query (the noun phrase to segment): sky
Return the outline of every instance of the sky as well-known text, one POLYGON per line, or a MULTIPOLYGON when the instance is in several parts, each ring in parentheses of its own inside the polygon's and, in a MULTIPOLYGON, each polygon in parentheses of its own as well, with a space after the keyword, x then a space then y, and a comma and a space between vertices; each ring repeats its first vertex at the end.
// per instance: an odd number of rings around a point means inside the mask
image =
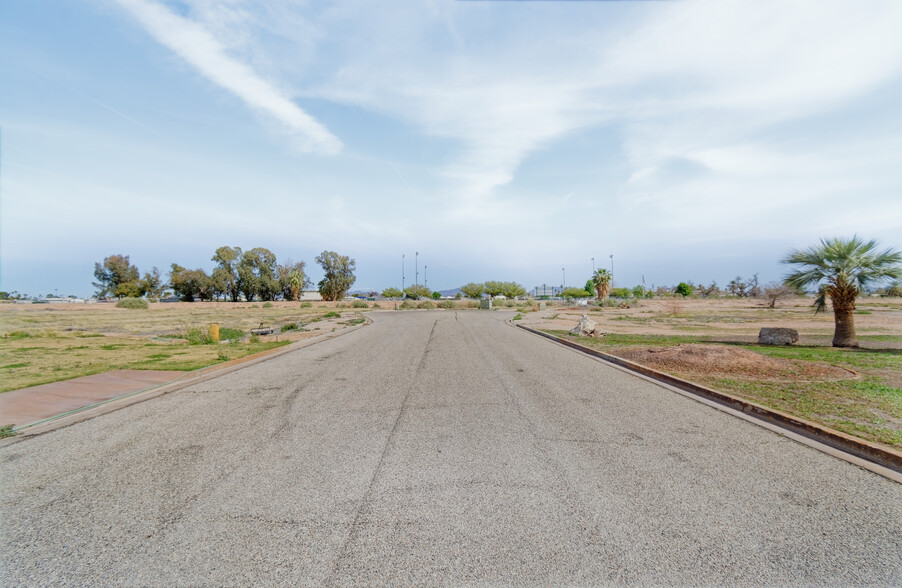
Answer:
POLYGON ((213 251, 221 245, 269 248, 281 260, 305 261, 314 284, 323 274, 313 259, 327 249, 357 260, 357 289, 400 287, 416 281, 438 291, 485 280, 516 281, 524 285, 583 285, 595 267, 613 267, 615 286, 674 285, 680 281, 725 284, 736 276, 758 274, 761 283, 779 279, 789 270, 778 262, 790 249, 808 247, 823 237, 859 235, 902 250, 902 1, 553 1, 343 0, 3 0, 0 4, 0 290, 37 294, 91 295, 94 263, 114 254, 128 255, 143 273, 156 266, 166 275, 172 263, 211 271, 213 251))

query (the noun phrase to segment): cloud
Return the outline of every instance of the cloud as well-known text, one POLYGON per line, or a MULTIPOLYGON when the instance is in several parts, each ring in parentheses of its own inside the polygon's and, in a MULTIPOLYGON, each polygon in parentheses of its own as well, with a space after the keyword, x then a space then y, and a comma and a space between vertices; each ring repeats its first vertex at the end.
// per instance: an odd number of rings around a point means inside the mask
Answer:
MULTIPOLYGON (((148 0, 114 0, 132 14, 153 38, 176 53, 207 79, 234 94, 254 110, 267 115, 291 135, 296 146, 303 151, 335 154, 341 150, 343 144, 328 129, 293 102, 285 91, 258 75, 252 67, 228 55, 226 48, 213 33, 202 25, 172 12, 164 6, 148 0)), ((239 18, 241 13, 237 11, 232 18, 239 18)))

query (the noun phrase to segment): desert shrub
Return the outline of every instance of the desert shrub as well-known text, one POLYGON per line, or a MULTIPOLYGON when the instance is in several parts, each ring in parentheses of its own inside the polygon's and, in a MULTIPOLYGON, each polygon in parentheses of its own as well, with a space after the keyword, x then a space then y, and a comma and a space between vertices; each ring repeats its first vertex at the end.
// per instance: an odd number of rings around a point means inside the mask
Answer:
POLYGON ((312 307, 312 303, 308 301, 306 302, 302 302, 300 305, 301 308, 310 308, 312 307))
POLYGON ((341 314, 339 312, 332 311, 325 313, 322 318, 340 318, 341 314))
POLYGON ((512 308, 517 306, 517 302, 514 300, 509 300, 505 301, 504 306, 507 307, 512 308))
POLYGON ((374 309, 378 309, 382 307, 377 303, 373 303, 375 304, 371 307, 374 309))
POLYGON ((518 313, 518 314, 515 315, 512 320, 522 320, 522 315, 518 313))
POLYGON ((437 307, 444 309, 454 309, 455 305, 454 301, 450 300, 442 300, 437 303, 437 307))
POLYGON ((135 309, 148 309, 148 302, 142 298, 137 298, 131 297, 129 298, 123 298, 119 300, 116 304, 116 308, 135 309))
POLYGON ((348 305, 344 302, 338 302, 335 307, 338 308, 346 308, 348 305))
POLYGON ((258 335, 254 334, 252 334, 249 339, 250 344, 255 344, 260 342, 260 339, 258 335))
POLYGON ((680 282, 676 288, 675 293, 683 296, 684 297, 688 296, 692 294, 692 287, 688 284, 684 282, 680 282))
POLYGON ((364 318, 353 318, 348 321, 349 326, 350 325, 355 325, 364 323, 367 320, 364 318))
POLYGON ((684 310, 682 299, 678 298, 672 298, 665 303, 665 308, 668 314, 672 316, 677 316, 682 314, 684 310))
POLYGON ((431 301, 428 300, 420 302, 417 306, 417 308, 422 309, 434 309, 435 307, 435 303, 431 301))
POLYGON ((478 308, 479 302, 475 300, 471 299, 464 299, 459 302, 459 308, 471 309, 478 308))
POLYGON ((629 288, 612 288, 609 294, 611 297, 624 298, 628 298, 631 296, 632 292, 629 288))
POLYGON ((243 330, 235 328, 227 328, 220 328, 220 341, 224 340, 235 341, 239 340, 244 337, 245 333, 243 330))
POLYGON ((352 304, 352 308, 368 308, 368 304, 364 301, 360 300, 355 300, 352 304))
POLYGON ((400 306, 400 309, 413 309, 417 307, 416 303, 413 302, 409 300, 404 300, 400 306))
POLYGON ((592 294, 580 288, 571 287, 566 289, 561 292, 562 297, 571 299, 576 298, 588 298, 592 297, 592 294))
POLYGON ((262 306, 262 308, 272 308, 273 306, 274 305, 270 302, 265 302, 262 306))
POLYGON ((14 425, 12 424, 0 426, 0 439, 5 438, 16 436, 18 434, 13 429, 14 425))
POLYGON ((298 325, 296 323, 292 322, 293 323, 288 323, 281 326, 281 332, 284 333, 288 331, 294 330, 298 330, 298 325))
POLYGON ((884 295, 890 297, 902 297, 902 282, 896 281, 886 288, 884 295))

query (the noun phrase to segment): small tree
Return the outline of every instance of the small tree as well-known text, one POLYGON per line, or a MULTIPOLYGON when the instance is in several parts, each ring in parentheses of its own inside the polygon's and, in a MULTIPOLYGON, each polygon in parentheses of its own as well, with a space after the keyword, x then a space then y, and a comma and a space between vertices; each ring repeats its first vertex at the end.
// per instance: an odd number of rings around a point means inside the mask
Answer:
POLYGON ((685 297, 692 294, 692 287, 688 284, 684 282, 680 282, 676 288, 675 291, 676 294, 679 294, 685 297))
POLYGON ((566 289, 561 292, 561 296, 568 299, 577 299, 588 298, 592 296, 591 293, 580 288, 571 287, 566 289))
POLYGON ((797 293, 794 289, 780 282, 770 282, 764 286, 764 295, 769 301, 768 307, 774 309, 778 300, 788 298, 793 296, 797 293))
POLYGON ((595 271, 592 280, 597 296, 597 298, 602 300, 608 298, 612 283, 612 275, 605 269, 602 268, 595 271))
POLYGON ((163 281, 162 277, 157 267, 153 267, 151 272, 146 272, 140 281, 139 284, 140 295, 158 299, 160 298, 167 285, 163 281))
POLYGON ((297 301, 301 292, 311 286, 311 282, 307 276, 305 270, 306 264, 302 261, 294 263, 290 259, 283 264, 277 265, 277 274, 281 292, 283 299, 297 301))
POLYGON ((431 296, 434 300, 438 300, 442 297, 440 292, 436 291, 433 291, 431 295, 431 296))
POLYGON ((138 268, 130 264, 129 257, 117 254, 106 257, 102 263, 95 263, 94 276, 99 281, 92 283, 97 289, 97 296, 102 297, 108 295, 113 295, 119 298, 126 296, 137 296, 140 290, 139 281, 139 272, 138 268))
POLYGON ((432 293, 430 289, 423 285, 413 285, 406 288, 404 292, 407 298, 416 299, 425 298, 429 298, 432 293))
POLYGON ((485 291, 484 284, 480 283, 468 283, 461 287, 460 289, 463 294, 469 298, 476 299, 480 298, 485 291))
POLYGON ((191 302, 198 298, 202 300, 211 300, 213 297, 212 279, 201 269, 189 270, 177 264, 173 263, 171 267, 170 278, 170 284, 175 294, 185 301, 191 302))
POLYGON ((498 296, 503 294, 505 287, 504 283, 500 281, 487 281, 483 283, 485 293, 492 297, 498 296))
POLYGON ((833 347, 859 347, 854 324, 855 301, 859 294, 872 284, 885 280, 902 278, 902 253, 889 249, 878 252, 876 240, 866 242, 854 235, 851 239, 834 238, 821 240, 820 244, 812 246, 805 250, 791 250, 781 262, 801 267, 785 277, 784 283, 792 288, 804 288, 813 286, 818 288, 818 296, 815 302, 815 313, 826 310, 826 298, 830 298, 834 309, 835 328, 833 347))
POLYGON ((509 299, 514 299, 521 296, 525 295, 526 291, 524 287, 518 283, 514 282, 502 282, 502 294, 509 299))
POLYGON ((890 286, 885 289, 884 295, 888 297, 902 297, 902 284, 898 281, 894 281, 890 286))
POLYGON ((217 262, 218 267, 214 268, 211 277, 217 291, 229 297, 232 302, 237 302, 242 291, 240 278, 237 271, 238 263, 242 255, 242 251, 240 247, 232 247, 225 246, 217 248, 211 260, 217 262))
POLYGON ((347 256, 343 256, 333 251, 323 251, 315 260, 323 269, 325 276, 318 284, 319 291, 324 300, 336 301, 342 299, 356 280, 355 272, 356 268, 356 262, 347 256))
POLYGON ((382 291, 381 296, 390 299, 399 298, 403 296, 403 292, 399 289, 393 287, 389 287, 382 291))

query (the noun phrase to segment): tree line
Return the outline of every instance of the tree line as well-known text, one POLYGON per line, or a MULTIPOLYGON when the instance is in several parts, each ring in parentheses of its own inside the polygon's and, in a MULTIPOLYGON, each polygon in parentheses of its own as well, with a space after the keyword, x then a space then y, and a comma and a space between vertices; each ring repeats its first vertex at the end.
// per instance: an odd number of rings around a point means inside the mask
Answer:
MULTIPOLYGON (((270 250, 259 247, 244 251, 239 247, 222 246, 217 249, 211 259, 216 265, 209 274, 203 268, 189 269, 172 262, 167 282, 156 267, 142 276, 138 268, 130 263, 129 255, 112 255, 95 264, 94 275, 97 281, 93 283, 98 297, 136 297, 161 298, 169 289, 183 301, 212 300, 251 301, 255 300, 270 301, 279 299, 298 300, 302 292, 312 287, 304 261, 294 262, 290 258, 281 264, 270 250)), ((356 280, 356 261, 333 251, 323 251, 315 260, 323 269, 324 277, 317 285, 323 300, 341 300, 356 280)))

